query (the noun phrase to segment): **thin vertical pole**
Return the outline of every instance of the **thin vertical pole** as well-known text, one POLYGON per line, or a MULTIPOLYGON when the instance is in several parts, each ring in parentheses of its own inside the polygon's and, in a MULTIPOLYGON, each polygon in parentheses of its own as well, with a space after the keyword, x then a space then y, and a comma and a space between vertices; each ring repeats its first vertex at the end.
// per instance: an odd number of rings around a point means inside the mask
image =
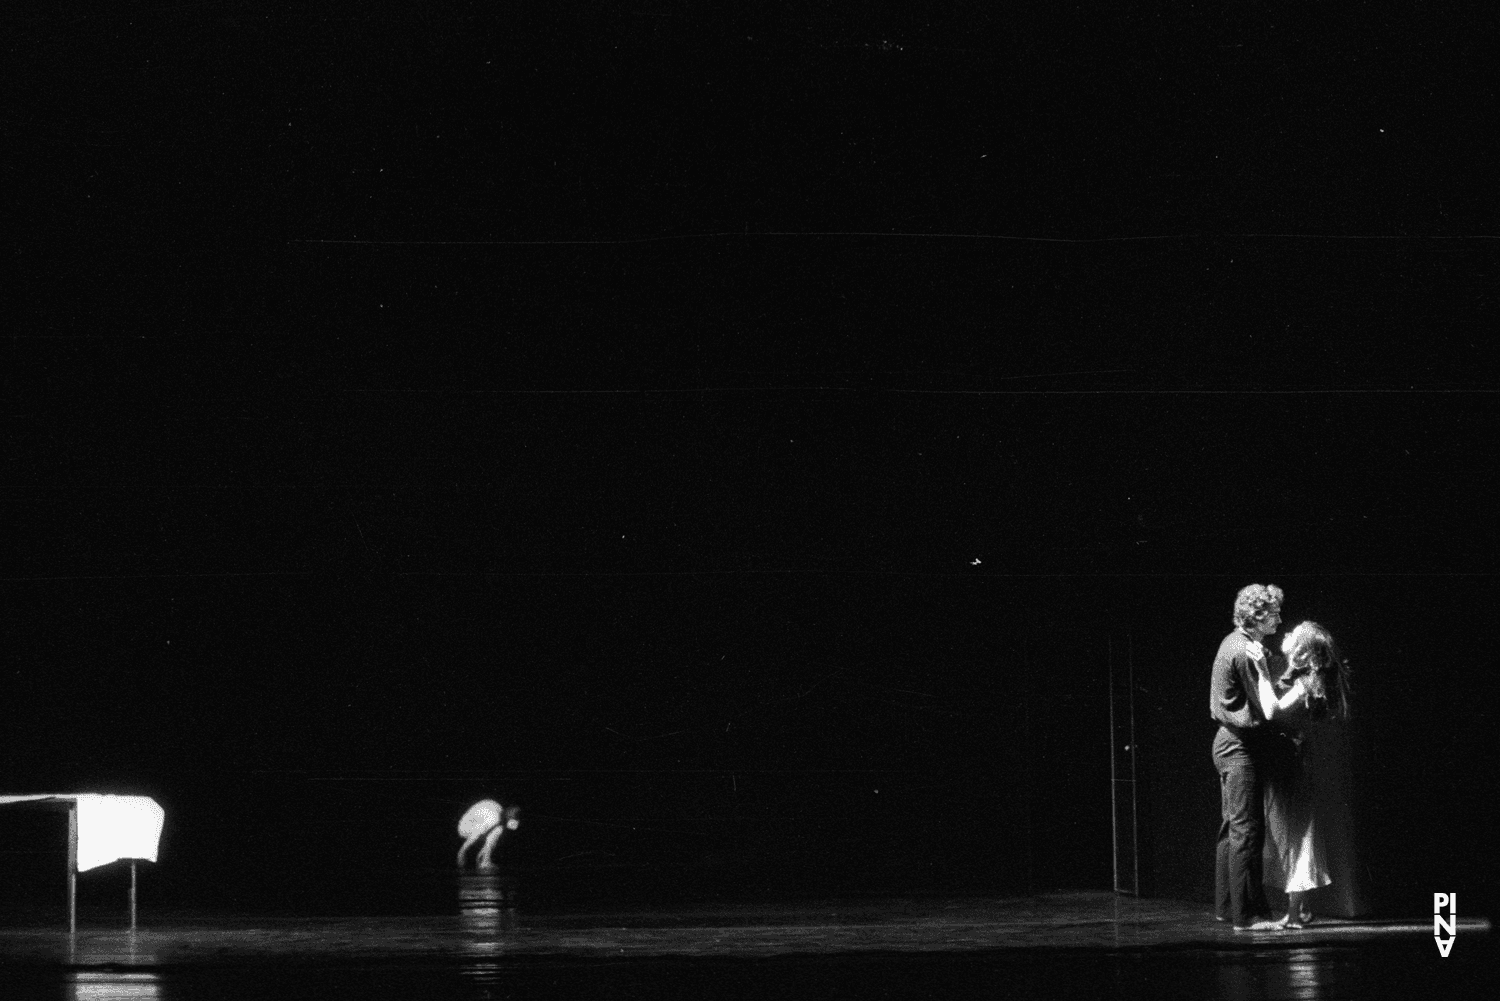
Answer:
POLYGON ((1130 727, 1130 751, 1132 807, 1132 853, 1134 868, 1134 886, 1135 894, 1138 898, 1140 894, 1138 808, 1138 765, 1137 756, 1138 744, 1136 730, 1136 716, 1134 707, 1133 646, 1131 634, 1127 633, 1127 667, 1130 686, 1129 701, 1130 727))
POLYGON ((136 931, 137 923, 137 863, 135 859, 130 859, 131 880, 129 901, 130 905, 130 927, 132 932, 136 931))
POLYGON ((1035 856, 1034 791, 1033 787, 1034 773, 1034 746, 1031 737, 1030 707, 1032 695, 1029 655, 1029 633, 1023 632, 1021 637, 1022 671, 1023 749, 1021 755, 1023 764, 1025 792, 1027 892, 1032 893, 1035 888, 1035 856))
POLYGON ((1109 719, 1109 740, 1110 782, 1113 880, 1113 891, 1118 892, 1120 888, 1119 861, 1117 788, 1118 784, 1115 750, 1116 732, 1113 664, 1112 659, 1112 634, 1107 636, 1107 660, 1109 719))
POLYGON ((68 818, 69 824, 67 867, 68 910, 69 916, 70 934, 76 933, 76 880, 78 844, 77 800, 69 802, 68 818))

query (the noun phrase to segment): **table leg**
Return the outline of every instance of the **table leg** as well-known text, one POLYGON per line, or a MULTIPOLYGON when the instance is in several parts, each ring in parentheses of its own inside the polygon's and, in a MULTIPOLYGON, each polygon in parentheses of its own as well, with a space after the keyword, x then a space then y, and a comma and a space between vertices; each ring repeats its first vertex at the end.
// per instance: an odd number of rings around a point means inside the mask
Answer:
POLYGON ((69 805, 68 815, 69 831, 67 866, 67 881, 70 934, 76 933, 76 884, 78 841, 77 805, 75 801, 69 805))
POLYGON ((136 908, 137 900, 137 864, 135 859, 130 859, 131 875, 130 900, 130 927, 132 932, 136 931, 137 923, 137 912, 136 908))

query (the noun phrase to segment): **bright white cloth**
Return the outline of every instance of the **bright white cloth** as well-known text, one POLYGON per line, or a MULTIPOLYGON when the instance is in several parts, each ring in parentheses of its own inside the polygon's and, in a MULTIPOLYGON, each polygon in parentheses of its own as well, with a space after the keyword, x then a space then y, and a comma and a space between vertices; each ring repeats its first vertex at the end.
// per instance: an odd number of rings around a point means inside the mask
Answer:
POLYGON ((164 809, 149 797, 99 794, 34 794, 30 795, 0 796, 0 804, 42 801, 75 801, 77 810, 78 832, 77 871, 82 872, 122 859, 142 859, 157 862, 160 836, 164 825, 164 809))

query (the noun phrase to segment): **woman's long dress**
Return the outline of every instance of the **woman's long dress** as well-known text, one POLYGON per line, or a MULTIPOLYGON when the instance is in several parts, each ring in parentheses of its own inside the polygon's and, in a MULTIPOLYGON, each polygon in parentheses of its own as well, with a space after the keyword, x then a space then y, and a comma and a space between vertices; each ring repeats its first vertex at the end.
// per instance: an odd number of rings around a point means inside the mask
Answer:
POLYGON ((1302 725, 1300 751, 1295 765, 1267 783, 1266 800, 1267 857, 1265 870, 1267 882, 1289 892, 1310 892, 1309 903, 1315 913, 1353 918, 1366 910, 1358 884, 1354 854, 1348 728, 1343 722, 1328 720, 1307 720, 1302 725))

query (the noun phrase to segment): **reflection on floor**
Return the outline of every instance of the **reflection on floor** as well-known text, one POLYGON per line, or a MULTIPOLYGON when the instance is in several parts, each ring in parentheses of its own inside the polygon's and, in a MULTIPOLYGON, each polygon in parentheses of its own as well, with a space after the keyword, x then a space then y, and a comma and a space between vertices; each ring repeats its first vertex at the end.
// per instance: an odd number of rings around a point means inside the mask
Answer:
POLYGON ((927 994, 940 982, 959 994, 1025 987, 1045 995, 1125 992, 1136 980, 1161 992, 1236 997, 1394 996, 1407 987, 1428 995, 1440 984, 1467 991, 1494 968, 1495 948, 1486 919, 1462 918, 1452 955, 1439 958, 1430 923, 1321 921, 1303 931, 1242 934, 1215 922, 1206 906, 1085 892, 1016 899, 895 899, 601 910, 595 913, 526 913, 514 900, 514 888, 500 875, 468 873, 452 877, 453 909, 446 915, 306 916, 166 915, 137 930, 88 923, 71 937, 64 927, 0 928, 0 987, 66 983, 65 996, 80 998, 190 997, 212 983, 215 996, 312 996, 337 984, 375 996, 486 996, 498 984, 534 996, 563 996, 564 987, 592 992, 601 981, 650 983, 653 995, 725 993, 724 965, 734 965, 736 983, 764 981, 759 988, 791 996, 842 996, 860 984, 879 994, 927 994))

